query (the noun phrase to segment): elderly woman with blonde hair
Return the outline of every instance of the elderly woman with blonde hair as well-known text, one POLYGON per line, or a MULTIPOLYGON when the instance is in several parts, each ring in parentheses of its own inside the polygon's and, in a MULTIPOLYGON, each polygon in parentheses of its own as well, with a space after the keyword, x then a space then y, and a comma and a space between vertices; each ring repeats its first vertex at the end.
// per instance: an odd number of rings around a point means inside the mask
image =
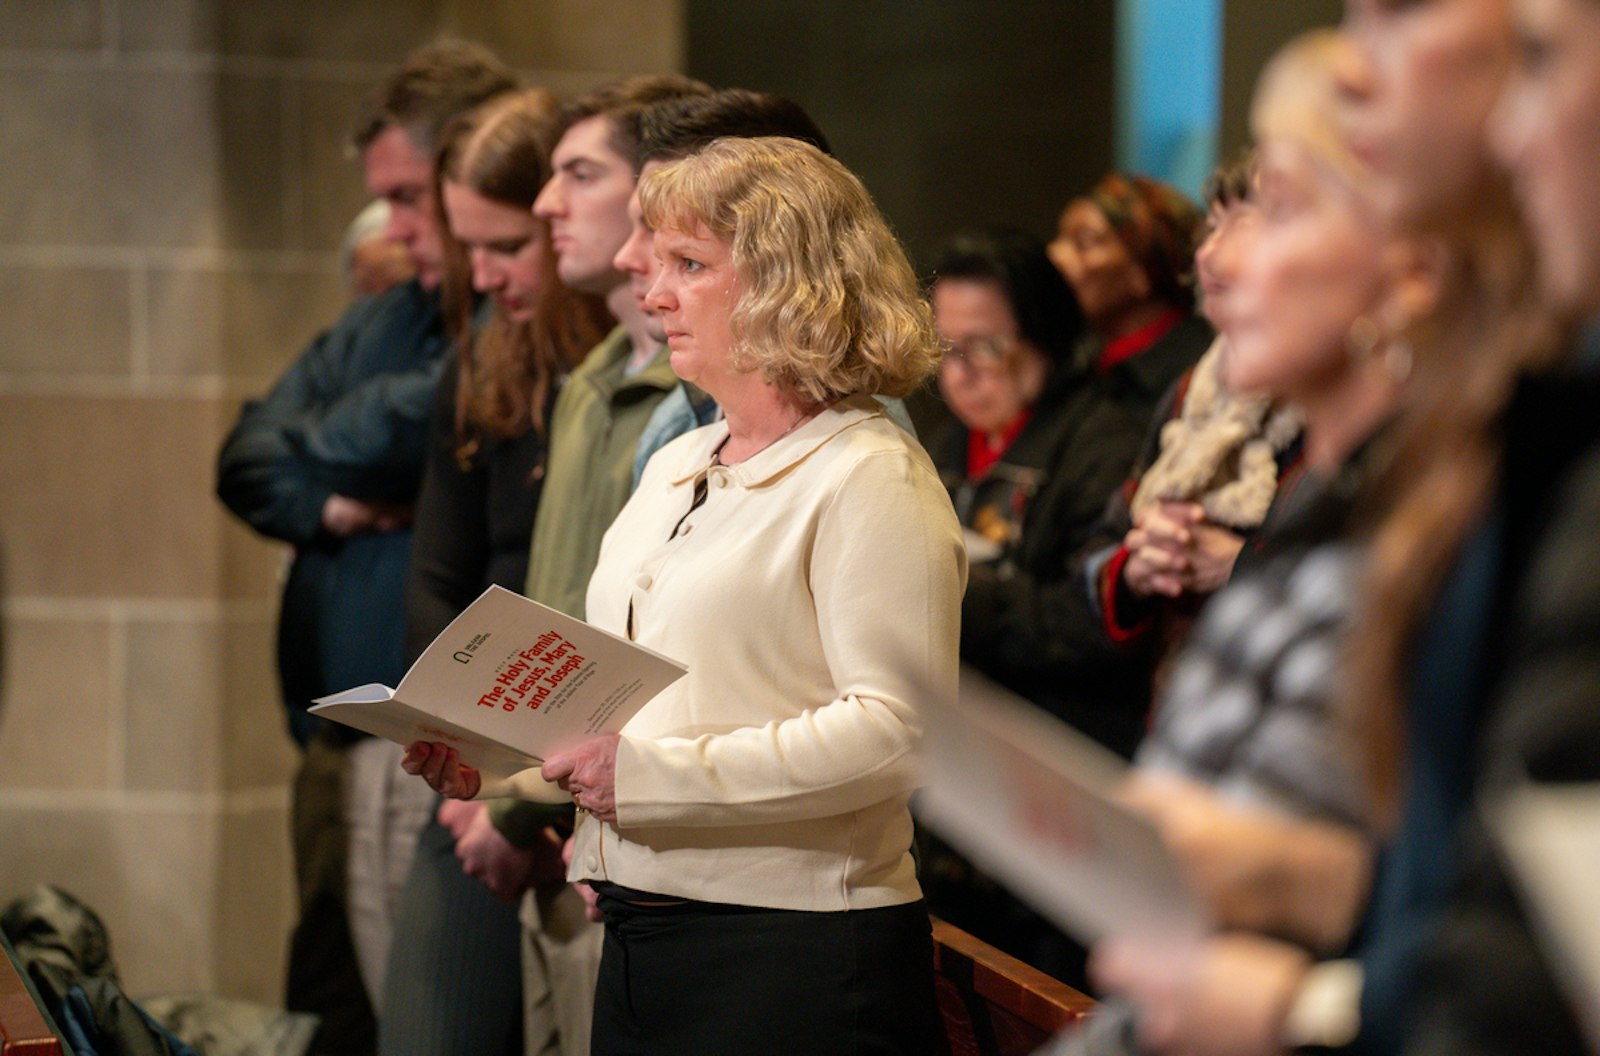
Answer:
POLYGON ((680 438, 652 457, 637 491, 607 533, 587 598, 590 621, 686 663, 690 673, 645 706, 619 734, 590 740, 492 789, 441 746, 407 760, 446 794, 543 795, 554 781, 584 810, 575 837, 571 877, 594 885, 607 926, 592 1045, 594 1053, 925 1053, 937 1047, 928 921, 909 848, 918 700, 953 694, 965 560, 960 527, 931 461, 871 397, 907 394, 935 370, 939 345, 910 265, 861 183, 833 159, 793 139, 725 140, 645 177, 639 195, 663 268, 646 301, 663 320, 675 372, 715 397, 727 418, 680 438))
POLYGON ((1356 56, 1346 35, 1322 29, 1295 39, 1273 58, 1258 81, 1250 117, 1256 144, 1254 218, 1243 238, 1223 320, 1222 378, 1231 388, 1298 406, 1304 416, 1306 476, 1278 505, 1253 560, 1208 602, 1168 679, 1124 796, 1151 816, 1221 930, 1200 944, 1160 947, 1116 935, 1096 945, 1090 972, 1103 992, 1131 1001, 1137 1017, 1103 1015, 1051 1056, 1107 1056, 1112 1053, 1260 1053, 1348 1043, 1355 1028, 1346 1003, 1352 975, 1346 962, 1312 963, 1348 949, 1367 910, 1378 834, 1337 697, 1366 558, 1364 527, 1392 496, 1379 490, 1396 430, 1405 428, 1417 375, 1435 370, 1426 340, 1451 277, 1444 245, 1436 238, 1393 231, 1371 194, 1372 165, 1348 142, 1340 73, 1356 56))

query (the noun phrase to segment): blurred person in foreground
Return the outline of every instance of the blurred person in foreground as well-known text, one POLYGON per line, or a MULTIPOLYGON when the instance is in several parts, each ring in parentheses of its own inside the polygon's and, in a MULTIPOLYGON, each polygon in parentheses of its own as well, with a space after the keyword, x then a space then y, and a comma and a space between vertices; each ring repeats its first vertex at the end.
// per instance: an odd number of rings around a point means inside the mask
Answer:
MULTIPOLYGON (((1384 513, 1374 532, 1339 694, 1368 779, 1364 782, 1382 849, 1351 957, 1326 963, 1271 938, 1232 931, 1212 939, 1179 971, 1149 972, 1131 957, 1107 957, 1105 981, 1136 994, 1147 1015, 1147 1041, 1166 1052, 1275 1053, 1296 1045, 1348 1048, 1361 1053, 1398 1053, 1416 1031, 1428 974, 1417 955, 1447 905, 1462 858, 1461 828, 1470 816, 1477 759, 1503 634, 1500 629, 1506 572, 1521 565, 1521 540, 1507 533, 1511 522, 1537 508, 1538 484, 1490 516, 1515 377, 1551 356, 1553 332, 1534 291, 1531 256, 1504 177, 1490 161, 1485 126, 1514 50, 1505 0, 1424 0, 1406 5, 1350 0, 1346 28, 1354 46, 1340 72, 1352 151, 1370 168, 1367 191, 1388 227, 1441 244, 1444 276, 1439 307, 1415 337, 1415 367, 1391 438, 1392 454, 1378 490, 1384 513)), ((1524 1039, 1507 1037, 1497 1051, 1521 1051, 1524 1039)), ((1527 469, 1509 456, 1503 467, 1527 469)))
MULTIPOLYGON (((1482 680, 1487 700, 1475 784, 1481 802, 1515 791, 1565 792, 1592 789, 1600 777, 1600 672, 1594 663, 1600 635, 1600 592, 1590 571, 1600 557, 1593 530, 1600 513, 1600 438, 1593 409, 1600 394, 1600 211, 1594 189, 1600 177, 1600 4, 1590 0, 1514 0, 1510 5, 1517 61, 1490 123, 1491 147, 1507 169, 1537 250, 1537 282, 1544 301, 1575 334, 1560 365, 1522 380, 1506 415, 1506 452, 1497 502, 1506 548, 1490 640, 1502 642, 1482 680)), ((1564 944, 1581 940, 1529 901, 1476 815, 1469 815, 1461 876, 1421 959, 1416 1004, 1405 1052, 1475 1056, 1521 1050, 1556 1056, 1594 1052, 1595 1023, 1584 1037, 1580 1016, 1592 1000, 1594 979, 1571 971, 1575 956, 1564 944)), ((1568 869, 1592 879, 1594 860, 1569 852, 1568 869)))
MULTIPOLYGON (((1350 46, 1336 31, 1324 30, 1295 40, 1275 57, 1262 75, 1251 112, 1257 155, 1254 223, 1239 239, 1237 269, 1226 293, 1221 370, 1230 387, 1291 402, 1304 412, 1307 476, 1259 542, 1261 553, 1210 600, 1176 662, 1126 794, 1132 804, 1150 813, 1223 927, 1255 931, 1324 955, 1344 949, 1360 911, 1370 875, 1373 840, 1355 758, 1342 740, 1333 688, 1359 577, 1358 510, 1360 497, 1384 464, 1388 424, 1412 366, 1403 334, 1432 310, 1440 271, 1440 248, 1429 240, 1391 237, 1373 203, 1362 195, 1369 173, 1348 146, 1340 119, 1338 72, 1350 46)), ((1062 1050, 1081 1053, 1139 1051, 1132 1020, 1104 1017, 1062 1050)), ((1096 958, 1140 959, 1151 975, 1184 961, 1191 951, 1140 949, 1113 941, 1096 958)), ((1159 1009, 1140 1009, 1139 1029, 1162 1041, 1159 1009)))
MULTIPOLYGON (((685 662, 690 673, 644 707, 618 735, 592 739, 509 782, 509 792, 546 797, 555 781, 580 807, 572 877, 598 886, 607 929, 595 1018, 595 1053, 928 1053, 937 1043, 930 932, 910 853, 917 700, 954 693, 960 593, 966 564, 958 525, 931 461, 870 395, 906 393, 932 373, 938 353, 930 318, 904 253, 857 178, 814 148, 788 139, 723 140, 644 179, 639 197, 663 267, 646 300, 666 329, 675 372, 715 397, 726 417, 662 448, 607 536, 588 596, 590 621, 685 662)), ((444 746, 415 745, 405 763, 448 795, 494 794, 444 746)))

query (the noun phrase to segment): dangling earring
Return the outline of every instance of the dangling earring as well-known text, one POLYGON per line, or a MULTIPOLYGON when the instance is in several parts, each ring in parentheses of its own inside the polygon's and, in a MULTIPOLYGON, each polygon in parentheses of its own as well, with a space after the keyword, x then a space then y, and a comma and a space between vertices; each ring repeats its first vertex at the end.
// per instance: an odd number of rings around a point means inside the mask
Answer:
POLYGON ((1370 359, 1383 339, 1383 334, 1376 321, 1364 314, 1357 317, 1350 325, 1345 340, 1346 349, 1351 360, 1356 363, 1362 363, 1370 359))
POLYGON ((1405 324, 1394 326, 1383 325, 1364 313, 1353 321, 1346 335, 1345 344, 1350 359, 1357 364, 1371 361, 1381 349, 1378 364, 1394 383, 1399 384, 1407 381, 1413 365, 1412 347, 1399 335, 1405 324))
POLYGON ((1402 335, 1408 330, 1412 322, 1411 313, 1398 299, 1392 299, 1383 311, 1383 328, 1386 333, 1386 339, 1383 343, 1382 367, 1396 385, 1403 384, 1408 379, 1413 367, 1413 353, 1411 345, 1402 335))
POLYGON ((1413 365, 1413 354, 1410 344, 1399 336, 1393 336, 1387 343, 1382 356, 1382 367, 1396 384, 1404 383, 1410 375, 1413 365))

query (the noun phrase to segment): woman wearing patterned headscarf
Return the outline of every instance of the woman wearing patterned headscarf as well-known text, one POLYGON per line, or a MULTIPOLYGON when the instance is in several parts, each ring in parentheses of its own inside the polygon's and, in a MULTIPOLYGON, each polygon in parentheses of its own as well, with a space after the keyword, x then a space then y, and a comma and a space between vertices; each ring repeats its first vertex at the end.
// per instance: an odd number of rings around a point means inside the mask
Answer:
MULTIPOLYGON (((1194 316, 1194 258, 1205 219, 1196 205, 1175 188, 1146 176, 1113 173, 1102 178, 1088 193, 1070 202, 1061 215, 1057 237, 1049 246, 1050 257, 1075 290, 1090 325, 1099 338, 1095 365, 1103 374, 1135 356, 1157 348, 1180 327, 1195 335, 1204 327, 1194 316)), ((1205 348, 1202 340, 1192 350, 1191 362, 1205 348)), ((1188 347, 1181 339, 1173 344, 1188 347)))

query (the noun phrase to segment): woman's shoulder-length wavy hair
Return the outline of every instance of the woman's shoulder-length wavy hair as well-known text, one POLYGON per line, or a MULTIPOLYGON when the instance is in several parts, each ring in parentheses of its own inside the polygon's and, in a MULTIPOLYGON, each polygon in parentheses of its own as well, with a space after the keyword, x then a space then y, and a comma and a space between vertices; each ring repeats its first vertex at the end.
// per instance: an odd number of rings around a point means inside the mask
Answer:
POLYGON ((808 144, 779 136, 718 140, 700 152, 648 174, 639 187, 644 222, 655 229, 694 232, 701 226, 730 244, 732 263, 743 287, 729 324, 737 342, 732 362, 736 369, 754 371, 802 403, 824 403, 854 393, 904 397, 924 382, 937 368, 939 350, 931 314, 906 254, 858 178, 837 161, 808 144))

